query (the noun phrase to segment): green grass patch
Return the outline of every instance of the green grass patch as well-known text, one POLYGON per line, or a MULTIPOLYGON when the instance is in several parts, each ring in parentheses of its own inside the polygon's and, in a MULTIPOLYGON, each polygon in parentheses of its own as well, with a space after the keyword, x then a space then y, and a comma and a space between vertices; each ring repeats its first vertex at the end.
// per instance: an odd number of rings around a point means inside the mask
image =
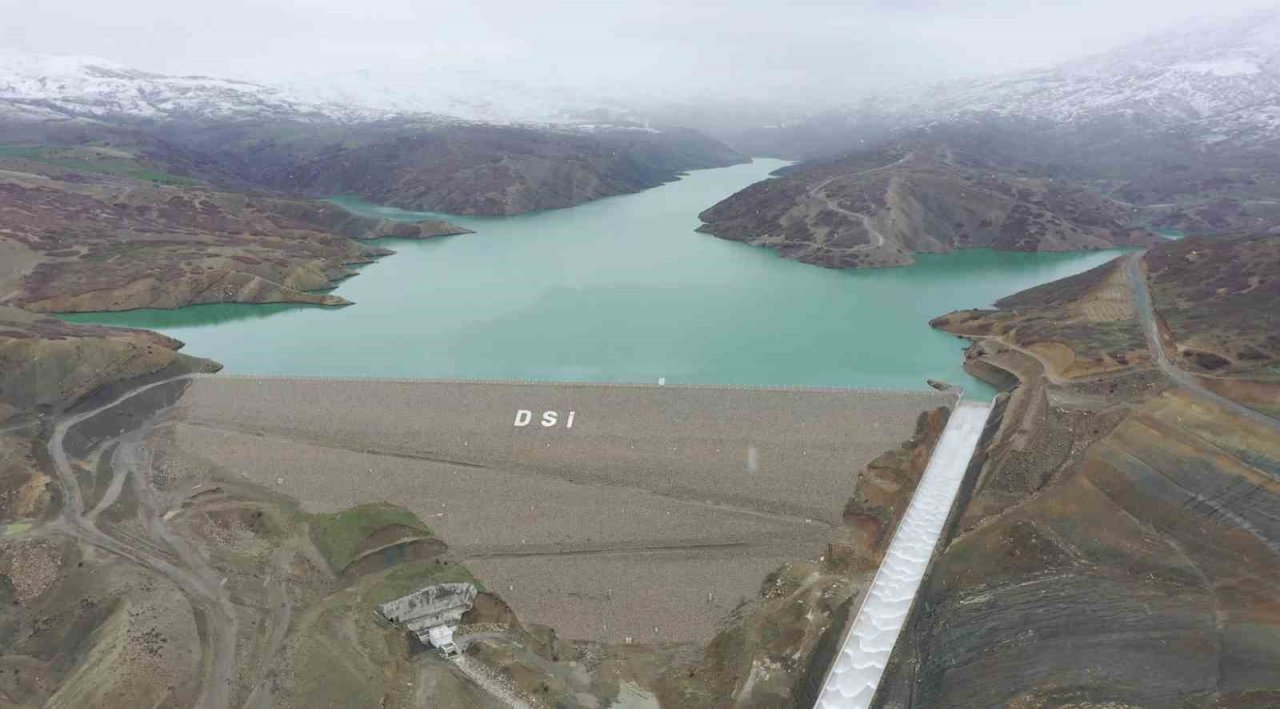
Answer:
POLYGON ((16 522, 5 525, 0 525, 0 536, 9 537, 18 536, 25 533, 31 529, 33 525, 32 522, 16 522))
POLYGON ((117 175, 143 181, 174 186, 190 186, 202 184, 200 181, 175 175, 143 165, 135 159, 123 157, 93 156, 73 148, 58 148, 46 146, 0 145, 0 158, 27 160, 76 172, 117 175))
POLYGON ((0 158, 17 158, 26 159, 37 158, 49 149, 41 146, 11 145, 0 145, 0 158))
POLYGON ((101 251, 83 256, 81 260, 92 263, 107 262, 119 257, 126 257, 133 256, 151 249, 156 246, 145 243, 119 243, 109 245, 101 251))
POLYGON ((1136 321, 1127 320, 1114 322, 1099 322, 1089 324, 1093 331, 1090 343, 1097 351, 1120 351, 1140 349, 1143 344, 1142 334, 1136 321))
POLYGON ((335 572, 339 573, 355 559, 362 543, 372 534, 386 527, 397 525, 420 531, 426 536, 432 536, 432 531, 413 513, 401 507, 385 503, 375 503, 355 507, 336 513, 312 515, 309 520, 312 540, 335 572))
POLYGON ((376 605, 404 596, 426 586, 443 583, 471 583, 480 590, 484 590, 483 584, 478 581, 465 566, 457 563, 430 560, 409 562, 398 566, 387 572, 380 581, 364 594, 364 600, 376 605))

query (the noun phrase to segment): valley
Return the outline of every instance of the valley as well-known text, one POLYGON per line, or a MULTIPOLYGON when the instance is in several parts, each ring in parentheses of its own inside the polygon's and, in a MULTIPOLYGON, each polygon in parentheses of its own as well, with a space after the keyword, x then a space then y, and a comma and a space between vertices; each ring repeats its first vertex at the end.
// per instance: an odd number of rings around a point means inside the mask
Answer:
POLYGON ((1082 10, 935 8, 787 8, 595 7, 558 15, 511 5, 422 14, 373 1, 360 7, 270 7, 220 25, 227 9, 115 8, 97 24, 15 9, 16 48, 0 50, 0 705, 20 707, 552 707, 568 709, 781 709, 785 707, 1175 707, 1260 709, 1280 705, 1280 31, 1276 9, 1176 25, 1181 8, 1098 8, 1085 26, 1065 21, 1082 10), (72 43, 147 66, 24 51, 72 43), (279 82, 201 76, 187 67, 226 64, 279 82), (982 57, 1002 57, 1012 75, 963 74, 982 57), (1108 32, 1130 40, 1090 57, 1059 40, 1098 47, 1108 32), (285 18, 289 29, 266 43, 249 40, 285 18), (530 82, 491 82, 486 62, 530 82))
MULTIPOLYGON (((928 320, 955 303, 983 308, 1005 293, 1083 270, 1113 257, 1114 253, 1021 254, 981 250, 925 256, 911 268, 844 273, 812 268, 760 250, 695 234, 698 210, 785 164, 761 160, 745 165, 699 171, 652 190, 561 210, 509 217, 448 217, 475 234, 418 241, 390 239, 372 243, 398 252, 367 266, 328 295, 355 303, 342 309, 220 304, 181 309, 63 315, 73 321, 152 329, 186 342, 189 349, 222 362, 230 373, 283 376, 611 382, 740 385, 923 389, 931 378, 966 387, 971 397, 988 399, 994 391, 964 371, 959 341, 928 328, 928 320), (724 321, 741 325, 726 331, 724 321)), ((370 219, 410 222, 439 215, 383 208, 347 198, 336 201, 370 219)))

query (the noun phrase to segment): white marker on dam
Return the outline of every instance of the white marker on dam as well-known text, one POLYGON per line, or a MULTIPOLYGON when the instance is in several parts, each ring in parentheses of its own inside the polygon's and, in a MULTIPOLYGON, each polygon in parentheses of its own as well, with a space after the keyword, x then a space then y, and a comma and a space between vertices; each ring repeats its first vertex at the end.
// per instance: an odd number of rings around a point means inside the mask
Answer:
POLYGON ((853 620, 829 671, 815 706, 821 709, 861 709, 870 706, 886 666, 912 605, 981 435, 991 409, 990 404, 962 401, 953 411, 926 469, 857 614, 853 620))

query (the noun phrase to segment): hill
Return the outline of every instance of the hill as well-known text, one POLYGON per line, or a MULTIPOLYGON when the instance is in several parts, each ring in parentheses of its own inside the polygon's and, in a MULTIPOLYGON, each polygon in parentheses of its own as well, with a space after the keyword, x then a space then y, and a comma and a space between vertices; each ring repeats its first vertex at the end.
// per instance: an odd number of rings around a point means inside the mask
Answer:
POLYGON ((263 189, 315 197, 350 193, 387 206, 464 214, 510 214, 571 206, 594 199, 642 190, 676 178, 683 171, 739 163, 746 158, 723 144, 697 132, 671 127, 656 129, 629 119, 553 124, 480 122, 419 110, 395 110, 313 97, 313 93, 213 77, 158 75, 96 58, 0 54, 0 144, 76 147, 105 143, 129 146, 169 172, 229 189, 263 189))
POLYGON ((1269 383, 1276 360, 1268 320, 1273 310, 1277 236, 1241 236, 1162 243, 1145 254, 1145 272, 1131 255, 1094 271, 1005 298, 996 310, 951 313, 933 324, 974 340, 966 359, 971 371, 1011 389, 998 399, 999 427, 986 443, 980 471, 934 561, 876 700, 876 706, 1275 706, 1280 692, 1280 621, 1272 602, 1280 588, 1280 485, 1279 389, 1269 383), (1076 367, 1071 357, 1098 351, 1099 336, 1125 334, 1125 349, 1144 349, 1141 329, 1152 352, 1106 359, 1106 366, 1076 367), (1238 358, 1218 368, 1230 378, 1204 377, 1199 355, 1182 356, 1201 347, 1236 355, 1245 347, 1257 347, 1256 359, 1238 358), (1148 319, 1140 294, 1150 287, 1155 316, 1148 319))
POLYGON ((981 159, 967 158, 944 147, 912 142, 852 155, 840 160, 803 165, 734 194, 699 215, 704 224, 699 230, 720 237, 775 249, 785 257, 827 267, 842 268, 897 266, 911 263, 913 253, 945 253, 956 249, 981 247, 1023 251, 1058 251, 1100 249, 1149 243, 1155 235, 1135 225, 1126 206, 1064 181, 1011 171, 981 159))
POLYGON ((114 147, 53 148, 27 146, 0 148, 0 248, 6 256, 0 267, 0 301, 32 311, 118 310, 228 302, 292 302, 339 306, 347 301, 321 292, 354 272, 351 267, 389 251, 360 244, 353 240, 389 236, 420 238, 468 231, 443 222, 397 224, 358 216, 326 203, 226 192, 163 171, 139 156, 114 147))

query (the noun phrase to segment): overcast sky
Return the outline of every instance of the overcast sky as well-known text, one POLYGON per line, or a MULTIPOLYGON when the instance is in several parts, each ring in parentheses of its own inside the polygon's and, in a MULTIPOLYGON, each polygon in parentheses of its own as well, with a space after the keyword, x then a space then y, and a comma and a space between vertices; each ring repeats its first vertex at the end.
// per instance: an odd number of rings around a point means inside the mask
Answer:
POLYGON ((803 96, 830 90, 850 94, 892 83, 1018 70, 1106 49, 1127 40, 1201 16, 1233 14, 1273 4, 1276 0, 1079 0, 1045 4, 1033 11, 1026 0, 715 1, 685 0, 599 0, 430 2, 418 0, 6 0, 0 45, 20 51, 95 55, 161 73, 195 73, 276 82, 360 69, 395 82, 433 74, 480 75, 543 85, 554 84, 681 99, 756 94, 803 96))

